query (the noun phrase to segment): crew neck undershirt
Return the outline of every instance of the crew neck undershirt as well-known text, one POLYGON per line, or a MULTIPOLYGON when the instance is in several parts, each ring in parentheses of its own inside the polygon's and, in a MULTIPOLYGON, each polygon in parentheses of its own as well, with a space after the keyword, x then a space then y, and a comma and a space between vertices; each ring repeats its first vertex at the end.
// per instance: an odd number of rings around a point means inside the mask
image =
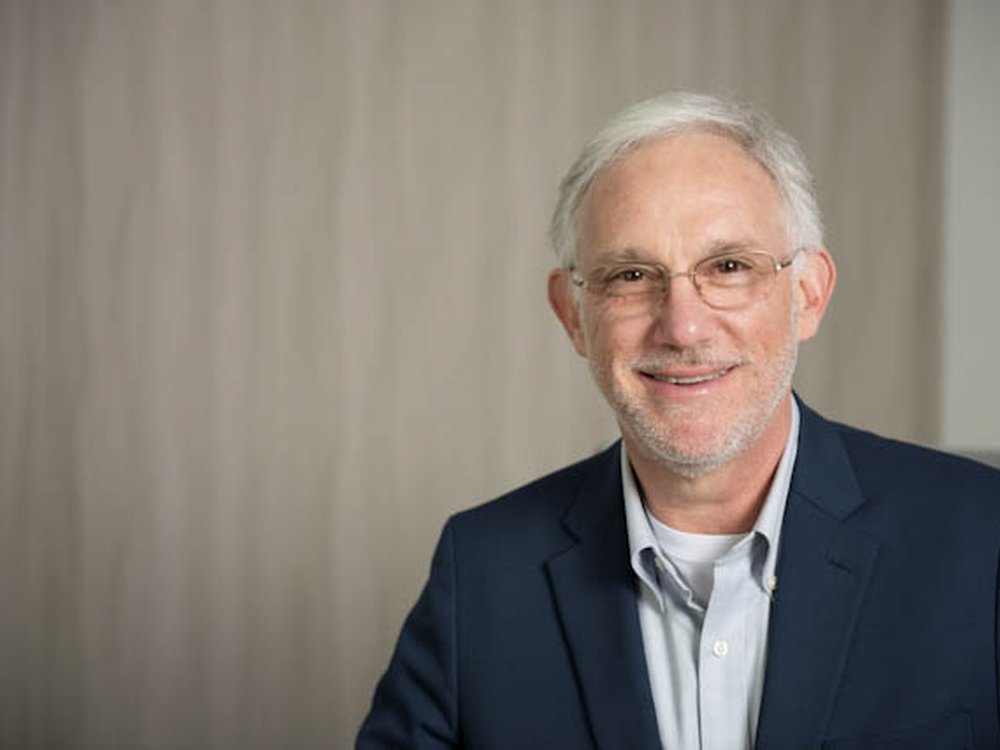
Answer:
MULTIPOLYGON (((650 525, 663 554, 668 558, 675 568, 681 579, 681 583, 689 588, 695 601, 703 608, 707 606, 714 584, 714 572, 716 563, 729 555, 745 540, 752 536, 753 531, 736 534, 703 534, 680 531, 664 524, 646 510, 650 525)), ((750 544, 745 544, 746 554, 750 553, 750 544)))

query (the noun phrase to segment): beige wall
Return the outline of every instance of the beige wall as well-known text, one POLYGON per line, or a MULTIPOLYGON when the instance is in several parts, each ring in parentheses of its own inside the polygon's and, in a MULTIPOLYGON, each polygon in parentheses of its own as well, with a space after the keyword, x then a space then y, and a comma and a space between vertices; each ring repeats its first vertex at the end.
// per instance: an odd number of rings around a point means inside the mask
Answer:
POLYGON ((1000 370, 1000 335, 997 323, 997 280, 1000 276, 1000 248, 996 228, 997 210, 1000 205, 1000 88, 994 78, 1000 66, 1000 3, 993 0, 951 0, 947 40, 943 186, 944 204, 942 400, 941 442, 950 448, 974 452, 1000 466, 1000 400, 996 395, 997 374, 1000 370))
POLYGON ((937 1, 645 0, 356 2, 0 0, 0 665, 0 746, 24 748, 345 748, 425 572, 431 544, 446 515, 591 451, 614 436, 611 421, 543 302, 544 275, 552 261, 543 235, 557 180, 586 134, 620 106, 668 87, 707 89, 757 101, 799 136, 814 162, 842 284, 823 334, 803 353, 801 391, 826 412, 902 437, 937 438, 939 138, 943 10, 937 1))

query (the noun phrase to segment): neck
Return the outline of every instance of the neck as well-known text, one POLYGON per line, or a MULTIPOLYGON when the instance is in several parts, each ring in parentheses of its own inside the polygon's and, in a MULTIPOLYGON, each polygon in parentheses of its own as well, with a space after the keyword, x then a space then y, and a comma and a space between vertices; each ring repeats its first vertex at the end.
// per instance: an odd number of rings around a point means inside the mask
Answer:
POLYGON ((791 426, 791 397, 790 393, 778 407, 754 444, 725 464, 710 472, 693 478, 680 475, 666 466, 646 456, 626 439, 628 457, 642 490, 647 508, 661 522, 677 530, 705 534, 737 534, 751 530, 761 510, 786 444, 791 426))

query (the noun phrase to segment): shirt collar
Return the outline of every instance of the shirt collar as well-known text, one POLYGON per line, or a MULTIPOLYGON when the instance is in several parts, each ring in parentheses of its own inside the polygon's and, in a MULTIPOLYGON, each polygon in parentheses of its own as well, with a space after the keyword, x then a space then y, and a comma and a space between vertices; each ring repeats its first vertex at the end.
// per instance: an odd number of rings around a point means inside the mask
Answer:
MULTIPOLYGON (((754 537, 762 539, 766 548, 762 564, 755 568, 755 573, 762 587, 772 595, 777 585, 775 574, 779 541, 786 502, 797 452, 800 423, 799 406, 792 398, 791 425, 784 449, 766 498, 753 528, 754 537)), ((622 483, 631 566, 638 577, 656 597, 662 608, 663 600, 654 565, 656 559, 661 553, 645 510, 644 503, 628 459, 624 442, 620 452, 622 483)))

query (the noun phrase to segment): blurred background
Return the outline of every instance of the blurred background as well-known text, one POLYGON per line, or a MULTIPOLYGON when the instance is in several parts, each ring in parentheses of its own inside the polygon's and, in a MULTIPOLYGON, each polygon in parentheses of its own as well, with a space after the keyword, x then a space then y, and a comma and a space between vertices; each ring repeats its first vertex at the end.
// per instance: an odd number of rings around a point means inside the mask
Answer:
POLYGON ((610 416, 544 303, 544 275, 555 262, 544 235, 558 180, 582 143, 604 119, 628 103, 671 88, 704 90, 758 103, 799 138, 814 168, 841 282, 823 330, 802 352, 798 392, 827 415, 901 438, 987 455, 1000 448, 996 286, 1000 108, 1000 4, 992 0, 358 0, 354 2, 299 0, 0 0, 0 748, 347 748, 428 568, 431 547, 446 516, 598 449, 616 435, 610 416))

